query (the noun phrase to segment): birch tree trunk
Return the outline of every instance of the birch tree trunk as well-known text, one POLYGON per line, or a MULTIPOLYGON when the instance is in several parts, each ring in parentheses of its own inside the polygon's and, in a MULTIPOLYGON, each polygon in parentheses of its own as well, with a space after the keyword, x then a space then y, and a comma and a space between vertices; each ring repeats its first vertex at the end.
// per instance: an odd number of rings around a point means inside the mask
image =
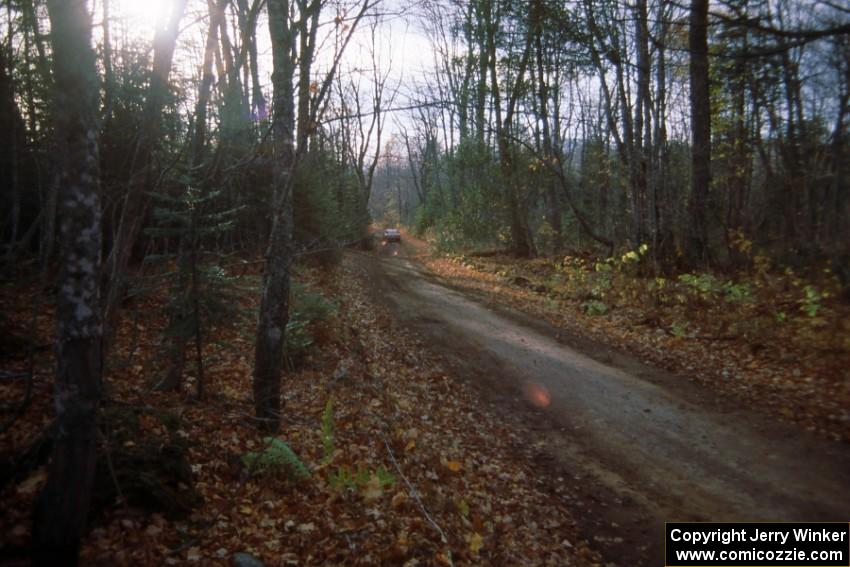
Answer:
POLYGON ((61 183, 58 201, 62 266, 58 284, 58 337, 57 370, 54 398, 58 424, 48 481, 37 502, 33 530, 33 565, 77 565, 80 539, 86 523, 95 472, 97 435, 97 415, 102 393, 101 327, 98 282, 101 248, 101 219, 99 198, 98 112, 98 80, 91 40, 91 23, 85 0, 48 0, 53 52, 55 121, 61 164, 61 183))

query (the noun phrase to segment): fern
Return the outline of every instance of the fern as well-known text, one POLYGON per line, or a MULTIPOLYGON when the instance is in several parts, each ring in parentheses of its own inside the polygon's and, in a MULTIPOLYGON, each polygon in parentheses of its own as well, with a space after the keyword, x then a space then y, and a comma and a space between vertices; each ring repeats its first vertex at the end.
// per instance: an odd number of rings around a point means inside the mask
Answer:
POLYGON ((284 469, 292 479, 304 479, 310 476, 309 470, 290 447, 283 440, 272 437, 267 437, 262 440, 266 443, 266 447, 261 453, 249 452, 242 457, 243 461, 248 468, 256 473, 261 475, 276 474, 284 469))
POLYGON ((374 474, 378 479, 382 487, 391 487, 395 485, 396 479, 394 475, 382 467, 377 467, 379 468, 375 470, 374 474))
POLYGON ((369 483, 372 478, 376 478, 379 484, 382 488, 393 487, 396 482, 396 477, 383 467, 379 467, 372 471, 360 464, 355 471, 344 465, 337 468, 336 472, 331 472, 328 477, 329 483, 334 490, 339 491, 346 489, 353 491, 365 488, 369 483))
POLYGON ((340 491, 347 488, 350 489, 355 489, 357 485, 354 474, 352 472, 347 466, 341 466, 334 472, 329 473, 328 479, 331 486, 335 491, 340 491))

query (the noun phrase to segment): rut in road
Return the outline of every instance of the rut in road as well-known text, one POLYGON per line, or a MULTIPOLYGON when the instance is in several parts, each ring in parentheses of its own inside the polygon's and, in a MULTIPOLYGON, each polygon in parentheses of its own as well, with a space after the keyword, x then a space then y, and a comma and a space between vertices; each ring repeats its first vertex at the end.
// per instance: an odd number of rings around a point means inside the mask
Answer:
POLYGON ((739 406, 679 377, 669 376, 620 355, 616 365, 603 363, 556 340, 558 330, 482 301, 443 284, 406 257, 406 247, 394 244, 382 248, 377 256, 359 255, 355 258, 369 274, 376 296, 391 309, 401 323, 416 332, 458 372, 469 377, 507 418, 521 421, 535 433, 526 441, 540 447, 540 460, 552 482, 564 482, 578 497, 571 505, 585 537, 597 544, 608 560, 621 564, 661 565, 663 521, 846 521, 850 505, 850 447, 822 439, 739 406))

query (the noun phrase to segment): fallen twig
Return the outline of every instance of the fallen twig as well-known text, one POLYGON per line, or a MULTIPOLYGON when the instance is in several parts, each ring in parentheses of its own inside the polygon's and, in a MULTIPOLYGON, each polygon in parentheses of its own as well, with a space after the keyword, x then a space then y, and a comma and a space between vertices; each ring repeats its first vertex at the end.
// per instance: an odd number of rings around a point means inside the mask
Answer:
MULTIPOLYGON (((404 474, 386 438, 383 433, 379 432, 391 460, 397 472, 408 488, 410 495, 416 502, 422 513, 425 518, 437 532, 440 536, 442 542, 448 545, 448 540, 445 533, 428 512, 421 499, 417 490, 404 474)), ((451 558, 449 558, 451 565, 451 558)))

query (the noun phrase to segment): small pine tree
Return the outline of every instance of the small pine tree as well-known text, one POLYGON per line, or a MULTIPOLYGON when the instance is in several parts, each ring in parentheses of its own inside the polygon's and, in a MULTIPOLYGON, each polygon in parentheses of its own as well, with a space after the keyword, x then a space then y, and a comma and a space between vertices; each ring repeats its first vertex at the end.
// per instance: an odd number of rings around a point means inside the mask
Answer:
POLYGON ((210 329, 232 320, 237 313, 233 301, 237 283, 218 265, 203 262, 203 244, 232 229, 238 209, 217 210, 214 205, 221 192, 212 192, 205 195, 198 189, 189 186, 182 196, 176 198, 161 194, 153 195, 162 204, 152 210, 157 226, 147 230, 148 236, 179 240, 177 255, 167 253, 148 257, 147 261, 155 261, 165 265, 175 264, 176 269, 166 273, 165 281, 172 288, 166 308, 169 320, 164 339, 168 343, 169 367, 165 376, 155 387, 162 390, 175 389, 181 386, 188 341, 194 340, 198 398, 203 398, 205 385, 202 352, 204 337, 210 329))

